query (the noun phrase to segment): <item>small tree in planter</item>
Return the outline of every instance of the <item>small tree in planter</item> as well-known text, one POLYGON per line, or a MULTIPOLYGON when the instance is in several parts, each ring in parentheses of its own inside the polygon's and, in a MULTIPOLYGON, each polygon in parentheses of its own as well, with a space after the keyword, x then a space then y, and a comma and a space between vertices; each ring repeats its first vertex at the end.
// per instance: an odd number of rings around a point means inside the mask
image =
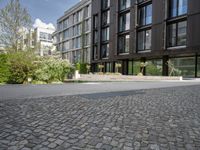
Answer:
POLYGON ((119 68, 123 67, 122 66, 120 63, 116 63, 115 65, 116 71, 116 73, 119 73, 119 68))
POLYGON ((144 70, 144 69, 148 64, 148 62, 141 62, 140 66, 141 68, 141 70, 139 74, 137 75, 139 76, 143 76, 144 70))
POLYGON ((100 73, 104 73, 103 72, 104 65, 99 64, 98 66, 99 70, 100 73))

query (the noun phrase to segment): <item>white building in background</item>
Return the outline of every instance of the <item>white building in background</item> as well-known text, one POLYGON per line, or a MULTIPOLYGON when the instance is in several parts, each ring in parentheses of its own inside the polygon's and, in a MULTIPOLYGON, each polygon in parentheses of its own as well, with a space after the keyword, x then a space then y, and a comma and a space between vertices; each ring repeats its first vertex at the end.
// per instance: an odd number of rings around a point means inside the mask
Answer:
POLYGON ((34 26, 35 40, 35 48, 37 53, 41 56, 54 55, 56 52, 56 48, 53 43, 53 34, 55 31, 55 26, 54 28, 53 24, 46 24, 41 21, 42 20, 36 19, 35 24, 32 26, 34 26))
POLYGON ((82 0, 74 6, 65 12, 65 13, 62 17, 57 20, 57 30, 55 33, 56 38, 57 36, 57 41, 56 43, 57 49, 61 51, 63 60, 64 59, 68 59, 70 63, 82 62, 83 63, 90 63, 91 41, 90 43, 91 35, 91 0, 82 0))
POLYGON ((23 28, 21 32, 22 32, 22 37, 20 43, 20 48, 21 50, 32 49, 34 50, 35 48, 35 34, 34 29, 29 29, 23 28))

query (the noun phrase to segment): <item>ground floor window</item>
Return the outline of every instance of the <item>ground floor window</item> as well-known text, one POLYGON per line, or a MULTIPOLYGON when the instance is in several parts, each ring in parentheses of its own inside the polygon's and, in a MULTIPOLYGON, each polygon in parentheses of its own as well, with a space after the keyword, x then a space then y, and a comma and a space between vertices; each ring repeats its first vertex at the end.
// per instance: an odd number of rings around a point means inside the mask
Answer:
POLYGON ((155 59, 153 60, 149 60, 145 62, 147 62, 146 71, 146 75, 149 76, 162 76, 162 70, 163 66, 162 68, 163 63, 162 59, 155 59))
POLYGON ((185 57, 181 58, 170 58, 169 61, 169 66, 168 64, 169 70, 169 75, 174 76, 180 76, 191 77, 195 77, 195 57, 185 57))
POLYGON ((197 77, 200 77, 200 56, 198 56, 197 59, 197 77))
POLYGON ((138 75, 139 72, 140 74, 140 63, 142 62, 138 61, 128 61, 128 75, 138 75))
POLYGON ((112 63, 106 63, 105 66, 106 66, 105 69, 106 67, 106 72, 112 72, 112 63))

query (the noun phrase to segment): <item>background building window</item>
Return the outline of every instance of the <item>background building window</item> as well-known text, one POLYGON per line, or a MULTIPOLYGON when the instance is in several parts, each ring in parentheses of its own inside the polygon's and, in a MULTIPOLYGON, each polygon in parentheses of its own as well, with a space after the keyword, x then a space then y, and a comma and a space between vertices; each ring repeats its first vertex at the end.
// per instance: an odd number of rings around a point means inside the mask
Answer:
POLYGON ((146 30, 138 32, 138 45, 137 43, 138 47, 138 51, 149 50, 151 49, 151 30, 146 30))
POLYGON ((119 0, 119 8, 120 12, 122 10, 124 10, 130 7, 131 3, 131 0, 119 0))
POLYGON ((187 45, 186 44, 187 39, 186 37, 187 25, 187 21, 182 21, 184 22, 173 23, 175 24, 170 24, 168 27, 168 47, 183 46, 187 45))
POLYGON ((152 4, 148 5, 147 5, 143 7, 139 8, 138 19, 139 19, 138 22, 140 26, 147 25, 152 23, 152 4))
POLYGON ((175 17, 186 14, 187 12, 188 4, 188 0, 170 0, 169 15, 171 17, 175 17))
POLYGON ((126 14, 121 14, 119 18, 119 32, 121 32, 126 31, 130 29, 130 13, 124 13, 126 14))
POLYGON ((130 35, 122 35, 120 36, 119 37, 119 42, 118 40, 119 46, 118 45, 119 50, 119 53, 129 53, 130 38, 130 35))

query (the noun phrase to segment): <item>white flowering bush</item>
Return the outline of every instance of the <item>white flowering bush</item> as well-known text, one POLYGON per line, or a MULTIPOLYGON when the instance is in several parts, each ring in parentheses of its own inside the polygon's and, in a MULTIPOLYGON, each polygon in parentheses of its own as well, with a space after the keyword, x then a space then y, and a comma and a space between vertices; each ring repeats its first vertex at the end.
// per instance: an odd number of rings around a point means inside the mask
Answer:
POLYGON ((36 62, 38 66, 37 68, 38 68, 35 72, 34 76, 34 80, 38 81, 42 81, 47 83, 56 82, 54 81, 59 81, 63 82, 68 75, 72 73, 73 73, 74 69, 69 63, 68 61, 60 59, 56 59, 51 57, 47 58, 43 58, 37 62, 36 62))

